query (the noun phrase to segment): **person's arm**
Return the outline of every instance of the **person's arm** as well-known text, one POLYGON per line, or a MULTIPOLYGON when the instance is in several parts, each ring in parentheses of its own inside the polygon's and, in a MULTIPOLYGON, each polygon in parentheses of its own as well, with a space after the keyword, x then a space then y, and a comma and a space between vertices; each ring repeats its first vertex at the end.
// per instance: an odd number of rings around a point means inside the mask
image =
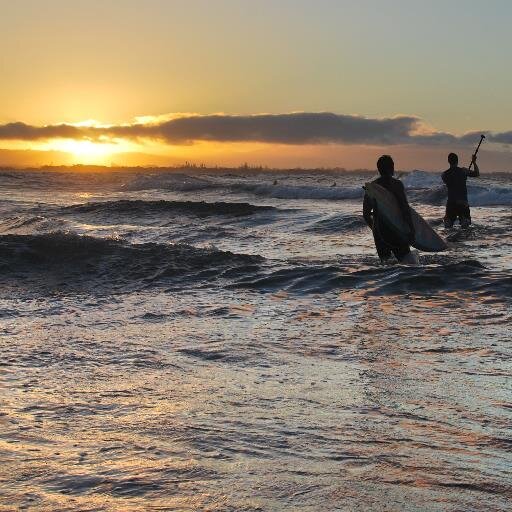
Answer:
POLYGON ((467 175, 470 177, 478 177, 480 174, 479 168, 476 162, 476 155, 472 155, 472 159, 473 169, 467 170, 467 175))
POLYGON ((446 171, 442 173, 441 178, 442 176, 442 180, 446 185, 447 183, 446 171))
POLYGON ((373 204, 371 200, 365 192, 363 202, 363 216, 365 221, 370 228, 373 229, 373 217, 372 212, 373 208, 373 204))

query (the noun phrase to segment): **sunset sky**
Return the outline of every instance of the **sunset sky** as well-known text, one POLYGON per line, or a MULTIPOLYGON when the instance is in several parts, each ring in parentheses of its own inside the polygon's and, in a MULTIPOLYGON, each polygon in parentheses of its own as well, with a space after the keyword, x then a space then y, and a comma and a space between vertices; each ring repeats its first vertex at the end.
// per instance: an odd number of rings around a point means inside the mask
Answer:
POLYGON ((507 0, 382 1, 302 0, 185 0, 88 0, 0 0, 0 164, 13 165, 76 163, 172 165, 184 162, 229 165, 249 164, 288 167, 334 166, 372 168, 379 153, 392 153, 399 168, 446 168, 446 152, 454 150, 467 162, 481 132, 489 136, 480 158, 482 166, 498 170, 512 170, 512 71, 510 65, 512 3, 507 0))

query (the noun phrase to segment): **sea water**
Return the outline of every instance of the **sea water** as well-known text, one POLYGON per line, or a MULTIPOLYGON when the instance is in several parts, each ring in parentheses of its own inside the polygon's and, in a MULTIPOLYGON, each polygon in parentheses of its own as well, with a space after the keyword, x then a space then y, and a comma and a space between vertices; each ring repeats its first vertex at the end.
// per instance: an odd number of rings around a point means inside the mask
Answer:
POLYGON ((442 228, 443 204, 446 194, 438 174, 415 172, 402 176, 411 203, 449 243, 448 252, 420 255, 420 266, 380 265, 361 213, 362 187, 372 174, 317 171, 172 170, 50 170, 0 172, 0 215, 0 510, 355 511, 508 511, 512 500, 512 353, 510 329, 512 284, 512 177, 490 173, 470 181, 473 226, 468 230, 442 228))

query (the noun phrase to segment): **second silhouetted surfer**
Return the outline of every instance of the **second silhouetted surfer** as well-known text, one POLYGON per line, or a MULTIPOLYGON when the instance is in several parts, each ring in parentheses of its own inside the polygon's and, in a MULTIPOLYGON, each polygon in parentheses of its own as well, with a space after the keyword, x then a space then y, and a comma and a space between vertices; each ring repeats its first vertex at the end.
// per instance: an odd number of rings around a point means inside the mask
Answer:
POLYGON ((478 177, 480 173, 478 165, 476 163, 476 153, 472 157, 473 170, 464 168, 458 167, 458 156, 454 153, 450 153, 447 158, 451 167, 442 174, 442 181, 446 184, 448 195, 444 220, 444 224, 446 228, 451 228, 457 219, 459 220, 461 227, 466 228, 471 224, 471 216, 468 198, 467 186, 466 182, 468 177, 478 177))

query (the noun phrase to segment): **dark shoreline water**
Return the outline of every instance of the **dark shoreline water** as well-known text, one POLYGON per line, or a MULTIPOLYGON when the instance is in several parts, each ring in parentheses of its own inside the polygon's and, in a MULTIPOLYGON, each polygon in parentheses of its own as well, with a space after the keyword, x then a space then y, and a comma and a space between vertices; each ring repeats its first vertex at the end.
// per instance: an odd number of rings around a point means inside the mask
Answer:
POLYGON ((421 266, 380 265, 360 213, 361 186, 369 174, 305 172, 256 173, 220 175, 209 172, 98 175, 11 171, 0 173, 3 196, 0 206, 0 335, 3 357, 0 368, 0 508, 7 510, 287 510, 508 511, 512 497, 512 378, 510 335, 512 284, 512 249, 511 228, 512 179, 503 174, 470 183, 474 225, 468 232, 441 229, 444 194, 436 175, 416 172, 403 177, 413 204, 450 243, 446 254, 420 255, 421 266))

